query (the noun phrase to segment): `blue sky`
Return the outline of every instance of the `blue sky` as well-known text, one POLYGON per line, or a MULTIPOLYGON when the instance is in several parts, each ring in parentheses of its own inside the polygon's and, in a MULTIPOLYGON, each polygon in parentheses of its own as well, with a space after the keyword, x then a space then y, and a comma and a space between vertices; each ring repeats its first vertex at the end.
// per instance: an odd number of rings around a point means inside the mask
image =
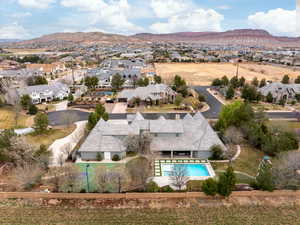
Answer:
POLYGON ((27 39, 55 32, 98 31, 123 34, 127 35, 142 32, 163 33, 191 31, 197 32, 204 31, 222 31, 233 29, 253 28, 264 29, 275 35, 292 36, 300 36, 296 31, 296 4, 295 0, 0 0, 0 38, 12 38, 27 39))

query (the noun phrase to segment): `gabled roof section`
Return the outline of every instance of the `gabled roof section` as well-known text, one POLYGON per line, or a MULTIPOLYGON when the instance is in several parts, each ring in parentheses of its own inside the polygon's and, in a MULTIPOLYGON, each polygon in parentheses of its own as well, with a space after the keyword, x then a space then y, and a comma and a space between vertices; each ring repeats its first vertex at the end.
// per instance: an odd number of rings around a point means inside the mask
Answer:
POLYGON ((193 117, 188 113, 184 116, 183 120, 193 120, 193 117))
POLYGON ((206 120, 202 114, 201 112, 197 112, 193 117, 194 119, 199 120, 206 120))
POLYGON ((139 112, 137 112, 135 117, 134 120, 135 121, 145 120, 141 113, 139 112))
POLYGON ((162 115, 157 119, 160 120, 166 120, 164 116, 162 115))
POLYGON ((175 134, 178 133, 182 133, 184 132, 183 127, 182 120, 151 120, 150 123, 150 133, 171 133, 175 134))

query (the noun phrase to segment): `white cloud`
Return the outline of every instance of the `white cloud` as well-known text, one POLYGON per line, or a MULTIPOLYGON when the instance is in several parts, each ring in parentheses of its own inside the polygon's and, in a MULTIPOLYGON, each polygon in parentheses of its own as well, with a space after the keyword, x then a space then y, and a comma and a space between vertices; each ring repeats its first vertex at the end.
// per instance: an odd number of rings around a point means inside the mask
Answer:
POLYGON ((196 9, 190 12, 185 12, 181 14, 169 17, 167 22, 161 22, 152 24, 150 27, 151 30, 157 33, 164 33, 194 31, 221 31, 221 22, 225 17, 212 9, 205 10, 203 9, 196 9))
MULTIPOLYGON (((106 30, 110 32, 125 33, 131 33, 138 32, 143 30, 142 28, 132 23, 129 19, 131 14, 133 13, 131 5, 129 4, 127 0, 116 0, 107 2, 103 0, 62 0, 61 5, 65 7, 69 7, 76 8, 80 12, 85 12, 89 23, 88 25, 97 28, 97 26, 101 26, 101 29, 106 30)), ((75 21, 79 23, 81 21, 75 21)))
POLYGON ((18 0, 18 2, 22 7, 29 8, 45 9, 47 8, 53 3, 57 1, 55 0, 18 0))
POLYGON ((0 26, 0 39, 21 39, 28 38, 29 36, 29 34, 27 30, 22 26, 16 23, 12 23, 14 24, 8 25, 0 26))
POLYGON ((227 10, 231 9, 231 6, 227 5, 221 5, 216 8, 223 10, 227 10))
POLYGON ((171 16, 173 16, 179 13, 192 9, 192 4, 190 1, 184 0, 151 0, 150 6, 151 6, 155 14, 158 18, 167 18, 171 16))
POLYGON ((17 19, 19 19, 32 16, 33 15, 29 12, 18 12, 11 14, 10 17, 17 19))
MULTIPOLYGON (((296 26, 296 10, 287 10, 280 8, 276 8, 278 9, 274 9, 267 11, 269 12, 258 12, 248 17, 248 22, 251 27, 254 28, 264 29, 269 31, 270 33, 278 35, 288 35, 295 36, 297 35, 296 26)), ((299 32, 298 35, 300 35, 299 32)))

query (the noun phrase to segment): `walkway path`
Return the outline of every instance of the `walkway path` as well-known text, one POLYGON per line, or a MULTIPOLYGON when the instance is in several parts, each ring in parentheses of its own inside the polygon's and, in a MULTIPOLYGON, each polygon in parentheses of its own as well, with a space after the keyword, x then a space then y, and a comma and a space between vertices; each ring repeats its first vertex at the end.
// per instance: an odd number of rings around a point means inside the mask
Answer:
POLYGON ((85 128, 87 121, 82 121, 74 123, 76 124, 76 129, 69 135, 68 136, 57 140, 47 149, 52 152, 52 155, 50 161, 50 166, 58 166, 64 163, 66 159, 71 152, 83 136, 84 134, 85 128))
POLYGON ((55 104, 56 111, 58 111, 67 110, 68 106, 68 101, 65 101, 55 104))
POLYGON ((127 103, 119 102, 117 103, 115 103, 114 108, 113 107, 112 113, 126 113, 127 107, 127 103))

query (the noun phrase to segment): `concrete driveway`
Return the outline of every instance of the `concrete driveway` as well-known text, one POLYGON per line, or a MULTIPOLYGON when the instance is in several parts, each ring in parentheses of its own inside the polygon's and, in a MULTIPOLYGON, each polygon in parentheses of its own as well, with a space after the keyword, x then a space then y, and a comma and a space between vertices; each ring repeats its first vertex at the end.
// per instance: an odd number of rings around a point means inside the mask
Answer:
POLYGON ((116 102, 112 111, 113 115, 115 113, 119 113, 123 114, 121 113, 126 113, 127 107, 127 103, 119 102, 117 104, 116 102))

